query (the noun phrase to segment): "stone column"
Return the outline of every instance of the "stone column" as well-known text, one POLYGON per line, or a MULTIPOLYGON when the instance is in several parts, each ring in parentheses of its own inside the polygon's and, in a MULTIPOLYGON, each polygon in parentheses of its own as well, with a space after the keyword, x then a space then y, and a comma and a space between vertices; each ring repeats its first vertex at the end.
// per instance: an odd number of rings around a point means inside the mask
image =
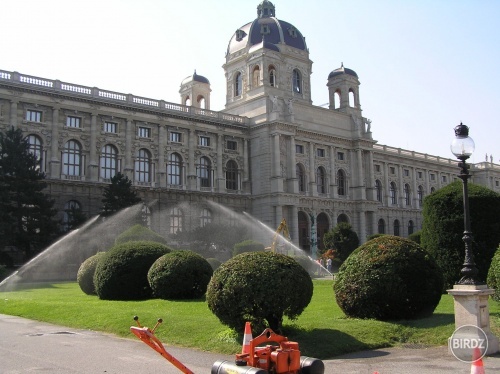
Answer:
POLYGON ((363 153, 362 149, 359 149, 355 152, 357 152, 358 176, 358 184, 360 192, 358 198, 363 199, 361 200, 366 200, 366 192, 364 184, 363 160, 363 153))
POLYGON ((384 162, 383 166, 384 170, 384 181, 383 192, 384 206, 389 206, 392 204, 390 200, 390 194, 389 173, 389 167, 387 162, 384 162))
POLYGON ((157 174, 158 176, 156 181, 158 186, 165 188, 166 186, 166 171, 165 148, 165 144, 166 136, 165 125, 161 124, 159 126, 158 153, 158 163, 157 174))
POLYGON ((330 197, 335 198, 337 198, 338 190, 337 192, 336 175, 335 159, 336 155, 336 149, 334 146, 330 146, 330 190, 330 197))
POLYGON ((315 160, 314 147, 314 143, 310 141, 309 146, 309 195, 312 196, 316 196, 318 195, 317 190, 317 188, 315 176, 315 160))
POLYGON ((280 135, 276 133, 271 135, 273 136, 272 140, 273 160, 273 165, 272 176, 275 177, 279 177, 281 176, 280 169, 280 152, 279 141, 280 135))
POLYGON ((376 200, 376 196, 375 195, 376 191, 374 190, 375 184, 374 170, 373 151, 369 151, 368 154, 368 166, 369 164, 367 183, 368 183, 368 187, 371 192, 369 199, 372 200, 376 200))
POLYGON ((60 178, 61 170, 60 152, 58 147, 59 143, 59 108, 54 107, 52 113, 51 142, 50 172, 50 179, 60 178))
POLYGON ((287 174, 288 182, 288 192, 293 193, 298 193, 298 183, 296 175, 295 149, 295 137, 291 134, 289 144, 289 149, 287 162, 288 176, 287 174))
POLYGON ((188 184, 187 188, 190 190, 196 190, 196 169, 195 167, 196 163, 195 154, 196 134, 193 129, 189 129, 188 140, 188 165, 187 184, 188 184))
POLYGON ((223 159, 224 139, 222 134, 218 134, 217 139, 217 169, 216 173, 217 177, 217 186, 215 186, 217 191, 220 192, 225 192, 225 179, 223 173, 223 159))
POLYGON ((96 146, 96 141, 98 129, 97 128, 97 114, 92 112, 91 116, 90 139, 89 159, 88 172, 88 178, 92 181, 98 181, 98 173, 99 169, 98 156, 100 150, 96 150, 97 144, 96 146))
POLYGON ((132 158, 132 139, 134 130, 133 127, 133 122, 131 119, 127 119, 126 125, 125 136, 126 137, 125 142, 125 162, 124 173, 129 179, 134 180, 134 168, 132 158))
POLYGON ((251 189, 250 188, 250 181, 248 180, 249 172, 249 165, 248 146, 248 139, 243 139, 243 191, 249 193, 251 189))
POLYGON ((290 236, 292 240, 292 243, 299 247, 298 223, 298 207, 294 205, 291 208, 291 221, 289 227, 290 236))
POLYGON ((398 174, 399 180, 399 186, 398 188, 399 190, 397 195, 398 199, 397 198, 399 207, 404 207, 405 205, 404 185, 403 178, 403 166, 401 165, 399 165, 399 171, 398 169, 399 176, 398 174))
POLYGON ((15 128, 17 128, 18 120, 18 116, 17 112, 18 108, 18 101, 14 100, 12 100, 10 104, 10 125, 15 128))

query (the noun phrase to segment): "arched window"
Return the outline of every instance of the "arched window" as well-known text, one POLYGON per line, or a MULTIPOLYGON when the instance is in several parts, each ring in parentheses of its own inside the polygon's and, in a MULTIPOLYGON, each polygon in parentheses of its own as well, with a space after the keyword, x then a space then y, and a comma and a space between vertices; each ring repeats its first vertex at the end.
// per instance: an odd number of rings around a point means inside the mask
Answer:
POLYGON ((391 182, 390 185, 390 193, 391 203, 392 205, 396 205, 397 203, 397 191, 395 182, 391 182))
POLYGON ((411 220, 409 220, 408 223, 408 235, 410 235, 414 233, 414 222, 411 220))
POLYGON ((431 187, 431 188, 430 192, 433 193, 435 192, 435 187, 431 187))
POLYGON ((306 192, 305 173, 303 165, 299 164, 296 164, 296 177, 298 181, 298 188, 299 192, 306 192))
POLYGON ((351 107, 355 107, 355 95, 353 90, 351 88, 349 91, 349 106, 351 107))
POLYGON ((198 176, 200 180, 200 186, 203 187, 212 187, 211 176, 212 172, 211 161, 206 157, 201 157, 200 160, 198 170, 198 176))
POLYGON ((145 182, 147 183, 151 181, 151 156, 148 150, 144 149, 139 149, 136 155, 135 166, 135 180, 138 182, 145 182))
POLYGON ((170 217, 170 222, 169 233, 171 234, 175 234, 182 231, 183 229, 183 213, 181 209, 177 207, 172 207, 174 208, 171 208, 169 213, 170 217))
POLYGON ((81 147, 79 143, 74 140, 70 140, 65 144, 63 152, 63 174, 69 176, 81 176, 82 162, 81 147))
POLYGON ((81 206, 79 202, 75 200, 71 200, 66 202, 64 206, 62 222, 62 231, 67 232, 73 228, 73 224, 77 222, 77 215, 81 210, 81 206))
POLYGON ((203 227, 210 223, 211 223, 211 217, 212 215, 210 210, 206 208, 205 208, 203 209, 202 209, 200 217, 200 227, 203 227))
POLYGON ((242 92, 242 74, 239 72, 237 72, 234 79, 234 96, 236 97, 241 96, 242 92))
POLYGON ((114 177, 118 170, 117 150, 115 146, 108 144, 101 149, 100 168, 100 177, 106 179, 110 179, 114 177))
POLYGON ((199 108, 206 109, 206 101, 204 96, 200 95, 197 98, 197 100, 199 108))
POLYGON ((293 82, 292 81, 293 88, 293 92, 298 93, 302 93, 302 89, 301 74, 299 70, 295 69, 293 71, 293 78, 292 76, 293 82))
POLYGON ((189 96, 186 96, 185 100, 184 101, 184 105, 189 106, 191 106, 191 100, 189 96))
POLYGON ((336 109, 340 108, 341 98, 341 92, 340 90, 336 90, 334 94, 334 109, 336 109))
POLYGON ((277 82, 276 71, 274 67, 274 66, 271 65, 269 68, 269 82, 270 86, 275 87, 277 86, 277 82))
POLYGON ((378 233, 381 234, 385 234, 385 223, 384 219, 379 219, 378 222, 378 233))
POLYGON ((337 191, 339 196, 343 196, 346 195, 346 181, 345 172, 342 170, 338 170, 337 175, 337 191))
POLYGON ((26 139, 28 141, 29 145, 29 152, 35 156, 38 162, 38 164, 37 168, 42 171, 43 171, 42 164, 42 142, 40 138, 36 135, 28 135, 26 139))
POLYGON ((254 67, 252 74, 252 84, 253 88, 258 87, 260 84, 260 68, 258 65, 254 67))
POLYGON ((395 219, 397 220, 394 220, 394 224, 392 225, 394 225, 393 230, 394 228, 394 235, 396 236, 400 236, 400 224, 399 220, 395 219))
POLYGON ((406 206, 410 206, 411 204, 411 192, 409 184, 405 184, 404 186, 405 204, 406 206))
POLYGON ((316 172, 316 176, 317 192, 321 194, 327 193, 326 192, 326 173, 324 168, 322 167, 318 167, 316 172))
POLYGON ((167 169, 167 185, 175 185, 177 186, 182 185, 182 160, 181 156, 177 153, 171 153, 168 158, 167 169))
POLYGON ((424 191, 423 186, 420 185, 418 188, 418 197, 419 207, 421 208, 423 207, 423 203, 424 191))
POLYGON ((347 215, 342 213, 343 214, 340 214, 337 218, 337 224, 339 223, 346 222, 344 223, 349 223, 349 219, 347 215))
POLYGON ((238 167, 237 163, 233 160, 229 160, 226 165, 226 189, 231 190, 238 190, 238 167))
POLYGON ((382 196, 382 190, 383 192, 382 186, 382 182, 381 184, 380 180, 376 180, 375 183, 376 193, 376 197, 377 201, 381 202, 383 201, 382 196))

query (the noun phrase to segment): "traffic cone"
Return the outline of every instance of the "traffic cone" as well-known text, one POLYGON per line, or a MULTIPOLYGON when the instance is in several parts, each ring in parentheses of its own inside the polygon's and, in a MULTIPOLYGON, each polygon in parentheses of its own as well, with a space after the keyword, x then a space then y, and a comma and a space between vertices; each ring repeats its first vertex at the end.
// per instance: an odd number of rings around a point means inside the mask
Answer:
POLYGON ((244 334, 243 341, 242 350, 242 354, 250 353, 250 342, 253 338, 251 328, 251 323, 246 321, 244 334))
POLYGON ((471 367, 471 374, 485 374, 484 366, 483 365, 482 356, 480 351, 479 348, 475 348, 473 352, 473 361, 471 367))

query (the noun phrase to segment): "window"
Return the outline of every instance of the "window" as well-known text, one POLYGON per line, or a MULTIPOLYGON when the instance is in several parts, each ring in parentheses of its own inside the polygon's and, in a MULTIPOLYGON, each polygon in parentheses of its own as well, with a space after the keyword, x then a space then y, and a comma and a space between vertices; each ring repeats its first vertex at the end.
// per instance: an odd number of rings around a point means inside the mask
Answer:
POLYGON ((396 184, 393 182, 391 182, 390 185, 390 193, 391 203, 392 205, 396 205, 397 203, 397 193, 396 184))
POLYGON ((396 236, 400 236, 400 224, 399 220, 395 219, 397 220, 394 220, 393 228, 394 230, 394 235, 396 236))
POLYGON ((410 206, 411 204, 411 195, 410 186, 407 184, 404 185, 405 204, 406 206, 410 206))
POLYGON ((180 155, 176 153, 173 153, 169 155, 167 166, 167 185, 182 185, 182 159, 180 155))
POLYGON ((344 152, 338 152, 337 155, 337 159, 342 161, 343 160, 345 159, 345 155, 344 152))
POLYGON ((237 150, 237 142, 232 140, 228 140, 226 143, 226 148, 229 150, 237 150))
POLYGON ((212 170, 211 165, 211 161, 206 157, 201 157, 198 169, 198 176, 200 180, 200 183, 201 187, 212 187, 211 178, 212 170))
POLYGON ((376 192, 376 197, 377 201, 382 202, 382 182, 381 184, 380 180, 376 180, 375 184, 376 192))
POLYGON ((299 192, 305 192, 306 188, 305 179, 305 175, 304 168, 301 164, 297 164, 296 167, 296 177, 298 181, 298 188, 299 192))
POLYGON ((303 145, 296 144, 295 149, 296 149, 296 153, 298 154, 302 154, 304 153, 304 149, 303 145))
POLYGON ((436 175, 432 173, 430 175, 430 179, 431 181, 435 181, 436 177, 436 175))
POLYGON ((109 144, 104 146, 101 150, 100 167, 100 174, 101 178, 105 179, 109 179, 113 178, 116 174, 118 170, 117 149, 112 145, 109 144))
POLYGON ((68 116, 66 119, 66 125, 67 127, 76 128, 80 128, 81 126, 81 119, 80 117, 68 116))
POLYGON ((385 234, 385 221, 383 219, 379 219, 378 222, 378 233, 381 234, 385 234))
POLYGON ((325 171, 323 167, 319 167, 316 172, 316 176, 317 192, 321 194, 325 194, 326 192, 326 175, 325 171))
POLYGON ((274 67, 275 66, 270 66, 269 69, 269 83, 271 87, 275 87, 277 86, 276 75, 276 71, 274 67))
POLYGON ((346 195, 346 179, 345 174, 343 170, 339 170, 337 173, 337 191, 339 196, 343 196, 346 195))
POLYGON ((117 133, 117 123, 113 122, 105 122, 104 125, 104 132, 111 133, 117 133))
POLYGON ((37 169, 41 170, 40 169, 42 165, 42 144, 41 140, 38 136, 34 135, 30 135, 26 138, 29 144, 29 152, 35 156, 38 162, 38 164, 37 169))
POLYGON ((442 182, 445 183, 447 182, 447 177, 448 176, 444 175, 442 177, 442 182))
POLYGON ((301 80, 301 76, 300 72, 296 69, 294 69, 293 72, 293 80, 292 84, 293 88, 293 92, 298 93, 302 93, 301 80))
POLYGON ((407 177, 408 177, 410 173, 409 170, 410 169, 404 169, 404 176, 407 177))
POLYGON ((409 220, 408 225, 408 235, 409 235, 413 234, 414 230, 414 224, 412 220, 409 220))
POLYGON ((226 189, 231 190, 238 190, 238 167, 237 163, 233 160, 229 160, 226 165, 226 189))
POLYGON ((41 122, 42 120, 42 113, 41 111, 33 110, 27 110, 26 115, 26 120, 32 122, 41 122))
POLYGON ((375 171, 377 172, 381 172, 381 166, 377 164, 375 166, 375 171))
POLYGON ((200 136, 199 139, 199 145, 202 146, 209 147, 210 145, 210 137, 206 136, 200 136))
POLYGON ((237 41, 241 41, 246 35, 246 33, 242 30, 238 29, 235 34, 236 38, 237 41))
POLYGON ((170 136, 169 134, 170 140, 171 142, 175 142, 180 143, 182 138, 181 137, 181 133, 179 132, 170 132, 170 136))
POLYGON ((242 92, 242 75, 239 71, 235 76, 234 81, 234 96, 236 97, 241 96, 242 92))
POLYGON ((64 206, 63 216, 62 221, 62 231, 67 232, 74 227, 72 227, 75 222, 76 214, 78 214, 78 211, 81 211, 81 207, 79 202, 74 200, 69 200, 71 201, 66 202, 64 206))
POLYGON ((435 188, 433 187, 431 187, 431 191, 429 192, 434 193, 435 192, 435 188))
POLYGON ((318 148, 317 151, 317 156, 320 157, 325 157, 325 149, 318 148))
POLYGON ((420 171, 417 172, 418 178, 418 179, 422 179, 423 177, 423 173, 420 171))
POLYGON ((200 217, 200 227, 203 227, 210 223, 211 223, 211 213, 209 209, 205 208, 203 209, 202 209, 200 217))
POLYGON ((424 190, 422 186, 420 185, 418 188, 418 199, 419 207, 422 207, 423 205, 424 190))
POLYGON ((170 209, 170 222, 169 233, 171 234, 175 234, 182 231, 183 225, 183 213, 181 209, 177 207, 174 207, 170 209))
POLYGON ((74 140, 69 140, 65 145, 63 152, 63 174, 69 176, 80 176, 81 174, 82 162, 81 147, 79 143, 74 140))
POLYGON ((138 182, 147 183, 151 181, 151 173, 150 175, 151 169, 151 157, 149 151, 145 149, 139 149, 136 155, 135 166, 135 181, 138 182))
POLYGON ((495 183, 496 187, 500 186, 500 182, 499 181, 495 181, 495 183))
POLYGON ((347 215, 345 214, 340 214, 337 219, 337 223, 340 223, 344 222, 345 223, 349 223, 349 220, 347 215))
POLYGON ((390 173, 391 175, 395 175, 395 167, 390 167, 390 173))
POLYGON ((150 138, 151 136, 151 129, 146 127, 138 127, 138 136, 142 138, 150 138))

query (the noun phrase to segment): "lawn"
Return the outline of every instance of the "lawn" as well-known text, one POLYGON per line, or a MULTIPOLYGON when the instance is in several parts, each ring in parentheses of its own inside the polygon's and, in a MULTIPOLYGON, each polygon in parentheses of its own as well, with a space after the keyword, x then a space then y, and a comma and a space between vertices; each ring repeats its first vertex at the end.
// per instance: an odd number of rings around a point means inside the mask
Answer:
MULTIPOLYGON (((16 291, 0 293, 0 313, 19 316, 75 328, 107 332, 126 337, 134 338, 128 328, 134 324, 133 317, 138 314, 143 325, 153 327, 159 317, 165 322, 157 329, 157 336, 166 344, 196 348, 202 350, 229 354, 241 352, 241 338, 221 323, 209 310, 204 300, 186 301, 168 301, 156 299, 144 301, 104 301, 95 296, 88 296, 81 291, 77 283, 48 283, 16 291)), ((417 320, 385 322, 347 318, 335 303, 331 280, 314 280, 314 293, 312 301, 300 317, 296 321, 284 320, 284 333, 290 340, 299 342, 302 355, 326 359, 350 352, 391 346, 406 345, 422 346, 435 345, 446 345, 454 330, 453 297, 443 294, 441 301, 432 317, 417 320)), ((500 336, 500 303, 490 300, 490 316, 493 333, 500 336)))

